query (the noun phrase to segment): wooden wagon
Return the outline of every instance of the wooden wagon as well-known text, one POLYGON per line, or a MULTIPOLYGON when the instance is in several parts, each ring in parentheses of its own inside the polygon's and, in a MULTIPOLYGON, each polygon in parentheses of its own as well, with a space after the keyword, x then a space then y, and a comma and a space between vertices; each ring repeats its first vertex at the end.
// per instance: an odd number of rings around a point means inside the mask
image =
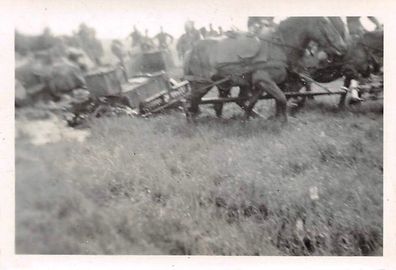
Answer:
POLYGON ((125 78, 123 72, 116 68, 107 68, 88 73, 85 77, 88 89, 92 96, 97 97, 117 97, 122 98, 123 102, 136 111, 139 115, 145 115, 157 113, 171 107, 178 105, 184 97, 189 91, 189 85, 187 81, 179 82, 168 77, 164 71, 153 73, 143 73, 134 75, 129 78, 125 78))
MULTIPOLYGON (((137 74, 125 80, 120 72, 114 69, 103 70, 86 75, 88 89, 97 96, 118 96, 124 98, 129 106, 135 110, 137 114, 145 116, 157 113, 176 106, 182 105, 187 116, 189 115, 186 109, 187 105, 188 96, 191 90, 189 82, 187 81, 178 82, 170 78, 164 71, 153 73, 137 74)), ((303 101, 309 97, 328 95, 340 95, 340 105, 349 108, 351 107, 348 97, 349 89, 332 90, 314 81, 308 76, 304 74, 299 74, 300 77, 307 82, 313 83, 323 90, 312 92, 285 92, 286 98, 298 98, 303 101)), ((240 97, 226 97, 224 98, 202 98, 199 104, 209 104, 230 103, 244 100, 240 97)), ((370 93, 369 98, 365 99, 375 99, 379 97, 376 93, 382 92, 382 85, 374 87, 362 85, 360 93, 370 93)), ((229 80, 229 78, 224 78, 204 87, 211 88, 229 80)), ((258 99, 272 99, 271 95, 263 95, 258 99)))

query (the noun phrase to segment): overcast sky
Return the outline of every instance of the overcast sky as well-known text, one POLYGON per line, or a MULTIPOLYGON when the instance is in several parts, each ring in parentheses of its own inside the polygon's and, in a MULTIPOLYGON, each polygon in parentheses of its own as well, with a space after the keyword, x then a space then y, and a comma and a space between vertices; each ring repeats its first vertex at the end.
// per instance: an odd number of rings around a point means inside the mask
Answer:
MULTIPOLYGON (((17 30, 27 34, 40 34, 45 26, 49 26, 54 34, 71 34, 73 30, 77 30, 80 23, 84 22, 88 25, 95 28, 99 38, 125 38, 132 30, 134 24, 143 32, 147 28, 151 36, 156 34, 159 30, 159 26, 163 25, 165 31, 177 37, 183 33, 184 22, 188 19, 194 20, 197 27, 207 26, 210 22, 216 27, 220 25, 225 29, 229 29, 233 26, 246 31, 247 16, 252 15, 269 15, 255 12, 261 10, 263 1, 256 1, 249 5, 243 5, 244 1, 239 1, 240 5, 232 4, 225 4, 233 1, 220 2, 205 0, 165 0, 161 1, 157 0, 123 1, 110 0, 104 1, 97 0, 71 1, 45 1, 31 0, 29 1, 19 1, 18 10, 15 17, 15 25, 17 30)), ((372 29, 373 25, 363 18, 363 22, 368 29, 372 29)), ((283 19, 285 16, 277 16, 277 20, 283 19)))

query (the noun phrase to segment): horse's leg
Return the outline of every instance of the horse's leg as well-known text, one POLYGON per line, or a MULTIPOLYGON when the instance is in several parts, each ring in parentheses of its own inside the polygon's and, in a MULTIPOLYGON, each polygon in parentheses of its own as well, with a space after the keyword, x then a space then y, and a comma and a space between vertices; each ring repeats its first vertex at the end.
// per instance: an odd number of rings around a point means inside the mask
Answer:
POLYGON ((187 111, 189 117, 194 117, 198 115, 199 113, 199 104, 201 100, 201 98, 212 88, 208 87, 204 87, 208 85, 208 84, 196 82, 192 82, 190 83, 191 87, 191 92, 187 100, 189 104, 189 107, 187 108, 188 112, 187 111))
MULTIPOLYGON (((236 104, 245 111, 246 111, 246 102, 249 96, 249 87, 245 86, 239 86, 240 90, 239 91, 238 98, 239 96, 240 100, 236 101, 236 104)), ((221 98, 229 97, 232 87, 218 87, 219 95, 220 99, 221 98)), ((222 115, 223 103, 218 103, 214 105, 215 112, 217 117, 222 117, 222 115)), ((252 109, 250 113, 250 116, 255 117, 261 117, 261 115, 253 109, 252 109)))
MULTIPOLYGON (((346 89, 353 91, 351 101, 356 103, 360 101, 360 98, 358 97, 357 90, 357 83, 358 73, 353 67, 347 66, 348 67, 344 67, 343 73, 345 77, 344 79, 343 88, 346 89), (354 87, 354 90, 349 88, 354 87)), ((344 108, 346 104, 345 104, 347 96, 348 93, 341 95, 339 103, 339 107, 343 109, 344 108)))
POLYGON ((248 96, 248 91, 249 91, 248 87, 244 87, 240 86, 239 88, 239 92, 238 97, 241 99, 237 101, 236 100, 236 104, 244 110, 245 110, 246 106, 246 101, 249 95, 248 96))
MULTIPOLYGON (((231 89, 231 87, 219 87, 218 85, 218 93, 219 91, 218 97, 221 98, 225 98, 229 96, 231 89)), ((214 105, 214 109, 217 117, 222 117, 223 103, 217 103, 214 105)))
MULTIPOLYGON (((302 97, 300 97, 294 98, 293 103, 294 106, 291 107, 291 113, 294 115, 298 111, 305 106, 307 98, 308 99, 312 99, 313 101, 314 97, 312 96, 307 96, 309 97, 304 96, 302 97)), ((304 90, 308 93, 311 93, 312 89, 312 82, 299 78, 299 81, 295 83, 302 84, 300 85, 306 89, 304 90)))
MULTIPOLYGON (((239 86, 240 90, 238 96, 241 99, 237 101, 236 100, 236 104, 246 112, 247 105, 246 103, 249 97, 250 90, 251 90, 249 86, 239 86)), ((256 118, 262 117, 262 115, 253 109, 249 112, 251 117, 256 118)))
POLYGON ((251 113, 260 96, 265 92, 272 96, 276 102, 276 111, 275 115, 277 118, 280 117, 282 122, 287 122, 287 100, 285 95, 282 91, 272 79, 268 72, 262 71, 258 71, 253 74, 253 78, 252 78, 254 85, 256 85, 257 89, 249 100, 249 102, 246 108, 246 117, 251 116, 251 113))
MULTIPOLYGON (((304 84, 306 91, 306 92, 311 93, 312 89, 312 82, 306 81, 305 80, 304 84)), ((308 96, 309 101, 310 100, 314 100, 314 96, 310 95, 312 96, 308 96)), ((305 100, 304 98, 304 103, 302 104, 305 104, 305 100)))
MULTIPOLYGON (((343 87, 342 87, 344 90, 348 90, 350 85, 351 79, 350 75, 349 77, 347 72, 343 75, 345 76, 344 78, 343 87)), ((345 103, 348 92, 345 92, 345 94, 341 94, 338 106, 340 109, 344 109, 345 107, 345 103)))

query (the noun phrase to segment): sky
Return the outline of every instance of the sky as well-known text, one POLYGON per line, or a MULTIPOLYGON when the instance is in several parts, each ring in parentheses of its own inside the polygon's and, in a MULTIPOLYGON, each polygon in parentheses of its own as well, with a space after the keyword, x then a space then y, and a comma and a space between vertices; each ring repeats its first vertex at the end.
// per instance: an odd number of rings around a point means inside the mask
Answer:
MULTIPOLYGON (((245 31, 248 15, 263 16, 270 14, 256 14, 254 6, 226 4, 228 2, 220 2, 205 0, 172 0, 120 1, 112 0, 102 1, 98 0, 62 1, 45 1, 32 0, 28 1, 18 1, 15 14, 15 26, 18 31, 27 34, 40 34, 47 25, 55 35, 69 34, 78 29, 79 24, 83 22, 96 29, 97 37, 103 39, 126 38, 132 31, 133 25, 137 26, 140 31, 144 32, 147 28, 151 37, 159 31, 159 25, 163 26, 165 31, 178 38, 184 30, 184 22, 189 19, 193 20, 197 28, 204 26, 208 27, 211 22, 216 28, 220 25, 226 30, 234 27, 245 31)), ((362 19, 363 24, 370 30, 374 27, 367 19, 362 19)), ((256 0, 257 8, 262 6, 261 2, 256 0)), ((277 22, 286 16, 276 16, 277 22)))

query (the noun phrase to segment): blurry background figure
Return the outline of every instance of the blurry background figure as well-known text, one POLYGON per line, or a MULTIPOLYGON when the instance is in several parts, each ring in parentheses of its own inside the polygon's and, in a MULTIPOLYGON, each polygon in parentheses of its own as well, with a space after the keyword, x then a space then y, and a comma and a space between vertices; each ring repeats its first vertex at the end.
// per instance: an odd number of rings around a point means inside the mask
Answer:
POLYGON ((100 41, 96 39, 96 32, 93 28, 89 28, 88 26, 83 23, 79 25, 79 29, 77 34, 79 43, 79 47, 81 47, 86 53, 93 62, 97 65, 101 65, 101 58, 103 55, 103 49, 102 45, 100 41))
POLYGON ((132 39, 131 46, 133 48, 137 47, 141 45, 142 35, 135 25, 133 27, 133 33, 132 31, 128 37, 130 37, 132 39))
POLYGON ((219 26, 218 29, 219 32, 219 36, 222 36, 223 34, 223 30, 221 26, 219 26))
POLYGON ((38 39, 38 46, 44 50, 47 49, 49 49, 54 46, 55 40, 55 38, 52 33, 50 29, 51 28, 46 27, 43 32, 43 33, 38 39))
POLYGON ((191 40, 194 42, 200 39, 200 35, 199 31, 195 28, 195 23, 192 21, 187 21, 185 24, 185 32, 190 38, 191 36, 191 40))
POLYGON ((213 26, 210 22, 209 27, 208 37, 214 37, 218 36, 218 32, 213 29, 213 26))
POLYGON ((192 47, 197 41, 201 39, 201 35, 199 31, 195 28, 194 22, 190 20, 188 20, 185 24, 184 26, 185 32, 179 39, 176 45, 176 47, 178 54, 180 60, 183 60, 185 54, 188 50, 192 48, 192 47))
POLYGON ((123 76, 126 81, 128 81, 127 66, 126 68, 125 60, 123 60, 127 57, 127 53, 121 41, 116 39, 117 40, 113 40, 111 44, 111 49, 112 53, 116 56, 119 61, 119 64, 121 68, 123 76))
POLYGON ((174 40, 173 36, 163 31, 163 27, 161 25, 160 29, 160 33, 157 34, 154 38, 154 39, 158 40, 158 45, 159 49, 161 49, 165 50, 169 49, 169 44, 174 43, 173 42, 174 40), (169 43, 168 42, 169 39, 169 43))
POLYGON ((199 30, 200 33, 203 39, 206 39, 208 36, 208 32, 205 27, 201 27, 199 30))
POLYGON ((80 23, 79 29, 77 33, 79 45, 79 47, 83 49, 93 61, 90 54, 91 49, 90 48, 90 35, 88 27, 83 22, 81 25, 80 23))
POLYGON ((117 58, 120 62, 123 62, 124 57, 126 57, 126 52, 124 46, 120 40, 116 39, 112 41, 111 46, 111 50, 112 52, 117 58))
POLYGON ((155 46, 153 40, 149 37, 147 28, 146 30, 145 28, 145 35, 142 37, 140 46, 142 51, 145 52, 147 52, 153 49, 154 49, 155 46))
POLYGON ((101 65, 101 58, 103 55, 104 51, 101 43, 96 37, 96 31, 92 28, 90 32, 90 40, 91 44, 92 54, 94 61, 97 65, 101 65))

